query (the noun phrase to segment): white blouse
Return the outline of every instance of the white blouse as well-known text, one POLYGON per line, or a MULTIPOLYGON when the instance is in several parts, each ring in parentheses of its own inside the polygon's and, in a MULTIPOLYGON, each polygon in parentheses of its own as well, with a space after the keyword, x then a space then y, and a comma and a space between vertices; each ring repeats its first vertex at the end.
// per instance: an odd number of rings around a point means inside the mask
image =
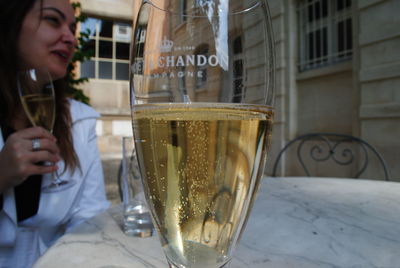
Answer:
MULTIPOLYGON (((41 193, 37 214, 23 221, 18 223, 15 204, 14 190, 10 189, 3 193, 3 208, 0 212, 0 267, 24 268, 31 267, 37 258, 43 254, 60 236, 81 222, 107 209, 110 205, 106 198, 102 166, 97 146, 95 127, 99 114, 90 107, 74 100, 70 100, 71 108, 71 114, 73 125, 72 129, 74 148, 80 162, 81 170, 77 169, 73 172, 67 170, 60 178, 76 180, 76 185, 66 190, 54 193, 41 193)), ((45 174, 42 179, 42 185, 48 184, 52 179, 51 174, 45 174)), ((3 138, 0 132, 0 151, 4 144, 3 138)), ((64 169, 64 164, 61 160, 58 164, 60 170, 64 169)))

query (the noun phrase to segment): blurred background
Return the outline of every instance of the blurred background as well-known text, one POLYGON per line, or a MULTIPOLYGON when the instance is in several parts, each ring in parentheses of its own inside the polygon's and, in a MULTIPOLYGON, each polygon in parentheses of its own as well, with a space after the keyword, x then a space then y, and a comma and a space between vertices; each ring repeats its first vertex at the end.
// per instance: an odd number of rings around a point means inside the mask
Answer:
MULTIPOLYGON (((398 0, 267 0, 270 8, 275 37, 277 66, 276 75, 276 113, 270 154, 265 173, 271 175, 272 164, 281 148, 289 141, 300 135, 315 132, 332 132, 352 135, 364 139, 379 151, 387 163, 393 180, 400 181, 400 99, 400 15, 400 5, 398 0)), ((119 200, 116 180, 121 156, 121 142, 123 136, 132 136, 129 102, 129 59, 130 45, 136 16, 142 0, 80 0, 80 14, 87 17, 79 26, 79 31, 89 33, 83 49, 94 52, 91 57, 78 64, 75 75, 89 78, 88 82, 81 84, 82 91, 90 100, 90 104, 102 115, 97 126, 98 142, 105 171, 108 197, 115 203, 119 200)), ((287 176, 304 175, 298 168, 289 164, 292 156, 289 152, 280 168, 281 174, 287 176)), ((180 7, 186 9, 196 6, 196 0, 185 0, 180 7)), ((373 169, 362 177, 373 178, 373 169)), ((249 3, 255 0, 242 0, 249 3)))

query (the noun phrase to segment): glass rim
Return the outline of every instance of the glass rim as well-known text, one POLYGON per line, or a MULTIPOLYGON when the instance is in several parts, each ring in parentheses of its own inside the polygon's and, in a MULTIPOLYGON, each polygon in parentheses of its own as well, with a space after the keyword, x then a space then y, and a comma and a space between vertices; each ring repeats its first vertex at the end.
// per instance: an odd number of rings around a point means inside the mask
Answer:
MULTIPOLYGON (((143 0, 142 7, 146 4, 148 4, 159 10, 163 12, 169 13, 176 16, 179 16, 191 18, 209 18, 209 16, 207 15, 194 15, 177 12, 166 9, 163 8, 154 3, 153 0, 143 0)), ((261 6, 262 6, 262 2, 264 2, 264 0, 256 0, 252 3, 251 3, 246 7, 242 9, 238 10, 231 11, 226 15, 230 16, 241 15, 248 13, 261 6)), ((213 15, 210 17, 220 17, 217 15, 213 15)))
POLYGON ((276 107, 272 104, 267 104, 253 103, 255 104, 247 103, 238 103, 216 102, 192 102, 188 103, 182 102, 155 102, 151 103, 147 103, 135 104, 137 103, 131 105, 131 109, 135 111, 157 109, 161 107, 169 106, 173 106, 182 108, 191 107, 195 108, 196 107, 214 107, 218 108, 223 107, 233 107, 234 104, 235 109, 252 110, 258 109, 264 111, 274 111, 276 107))

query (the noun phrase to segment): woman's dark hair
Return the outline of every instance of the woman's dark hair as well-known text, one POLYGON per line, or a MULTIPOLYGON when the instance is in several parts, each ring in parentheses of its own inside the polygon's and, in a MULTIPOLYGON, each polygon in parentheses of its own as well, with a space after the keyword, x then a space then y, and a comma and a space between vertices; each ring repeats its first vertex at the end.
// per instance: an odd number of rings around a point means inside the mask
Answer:
MULTIPOLYGON (((13 119, 17 113, 22 108, 16 86, 17 73, 20 68, 19 63, 18 46, 18 42, 24 18, 37 1, 43 2, 43 0, 20 0, 16 1, 4 0, 0 0, 0 127, 5 127, 12 128, 13 119)), ((54 81, 56 100, 56 118, 53 133, 57 140, 61 156, 65 162, 65 167, 73 169, 80 166, 79 161, 73 147, 73 143, 71 129, 72 126, 68 100, 65 94, 67 84, 65 79, 54 81)))

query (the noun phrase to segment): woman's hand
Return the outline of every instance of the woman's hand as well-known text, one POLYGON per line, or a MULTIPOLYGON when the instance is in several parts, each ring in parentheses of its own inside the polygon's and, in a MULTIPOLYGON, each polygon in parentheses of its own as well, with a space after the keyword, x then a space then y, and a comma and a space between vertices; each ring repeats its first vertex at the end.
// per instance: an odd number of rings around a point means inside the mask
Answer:
POLYGON ((59 149, 56 143, 56 138, 51 133, 40 127, 33 127, 15 132, 9 136, 0 153, 0 193, 11 187, 21 184, 25 179, 31 175, 51 173, 57 171, 57 165, 49 165, 37 164, 41 162, 49 162, 56 163, 61 159, 59 155, 59 149), (33 143, 35 139, 39 141, 40 147, 35 149, 33 143))

